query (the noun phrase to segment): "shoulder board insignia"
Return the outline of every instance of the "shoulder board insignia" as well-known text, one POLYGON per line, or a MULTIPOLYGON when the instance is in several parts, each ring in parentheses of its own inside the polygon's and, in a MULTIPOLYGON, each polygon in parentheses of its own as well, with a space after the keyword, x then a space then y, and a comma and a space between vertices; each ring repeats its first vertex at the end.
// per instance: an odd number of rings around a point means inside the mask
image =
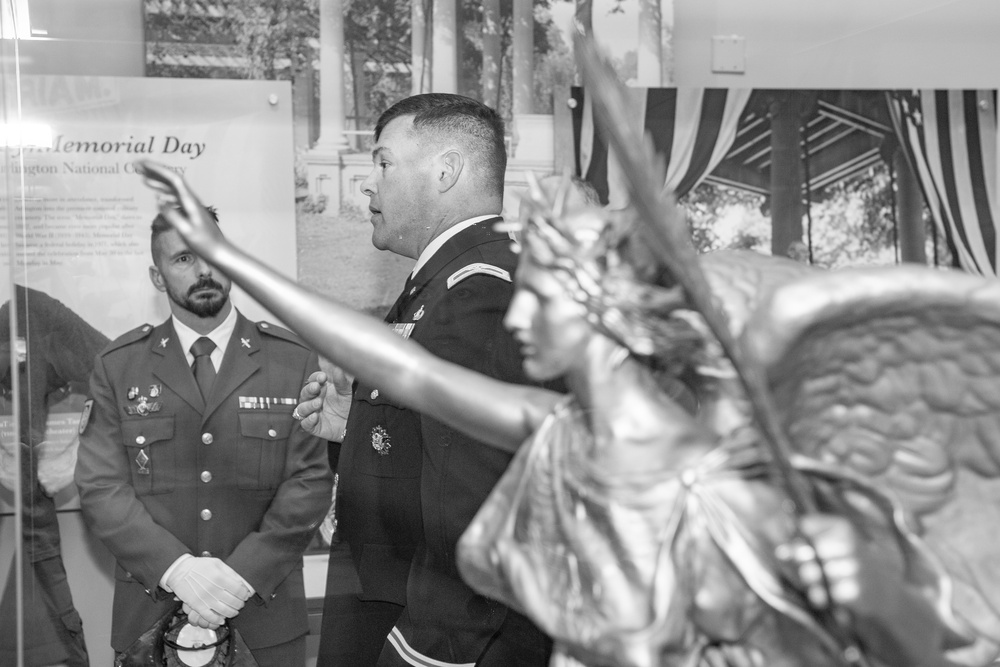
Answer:
POLYGON ((297 344, 306 348, 306 346, 299 336, 287 329, 277 325, 264 321, 256 322, 257 331, 270 336, 280 338, 297 344))
POLYGON ((147 338, 155 328, 149 324, 144 324, 121 335, 106 346, 102 353, 105 354, 111 351, 147 338))
POLYGON ((447 288, 450 289, 456 284, 473 275, 481 274, 490 275, 501 279, 507 282, 512 282, 510 274, 507 270, 501 268, 494 265, 483 263, 475 263, 466 266, 453 273, 447 280, 447 288))

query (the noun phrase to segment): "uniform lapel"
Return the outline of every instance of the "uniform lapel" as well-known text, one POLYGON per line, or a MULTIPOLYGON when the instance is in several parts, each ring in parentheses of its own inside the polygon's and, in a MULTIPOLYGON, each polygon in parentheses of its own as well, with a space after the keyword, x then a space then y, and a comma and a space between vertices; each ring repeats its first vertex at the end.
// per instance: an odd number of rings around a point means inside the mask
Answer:
POLYGON ((413 284, 411 279, 407 279, 402 291, 393 305, 389 310, 383 321, 390 323, 394 323, 398 320, 406 305, 409 301, 412 295, 410 294, 413 284))
POLYGON ((260 335, 255 325, 237 311, 237 322, 212 388, 203 416, 206 420, 215 409, 219 407, 227 397, 260 368, 260 364, 252 357, 261 349, 260 335))
POLYGON ((155 328, 149 338, 152 354, 155 359, 152 369, 154 375, 182 399, 199 412, 204 411, 204 402, 192 372, 181 347, 170 319, 155 328))
MULTIPOLYGON (((496 217, 476 223, 452 236, 442 246, 427 262, 413 279, 412 283, 416 291, 410 296, 415 296, 435 275, 441 271, 454 259, 474 246, 493 241, 501 240, 510 242, 510 236, 505 232, 500 232, 493 229, 497 223, 502 222, 502 218, 496 217)), ((412 290, 408 289, 407 294, 412 290)))
POLYGON ((419 271, 416 276, 408 277, 401 293, 385 318, 385 322, 392 324, 398 321, 402 313, 406 311, 414 299, 418 297, 422 289, 435 275, 441 271, 456 257, 473 247, 487 242, 500 240, 509 241, 510 238, 506 232, 498 232, 493 228, 497 223, 502 222, 502 218, 496 217, 472 225, 447 240, 419 271))

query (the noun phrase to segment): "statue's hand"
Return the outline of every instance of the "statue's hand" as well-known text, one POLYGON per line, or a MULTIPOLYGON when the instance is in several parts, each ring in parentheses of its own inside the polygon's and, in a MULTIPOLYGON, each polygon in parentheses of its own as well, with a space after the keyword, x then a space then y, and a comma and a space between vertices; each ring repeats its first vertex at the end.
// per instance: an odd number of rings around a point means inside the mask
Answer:
POLYGON ((143 176, 145 184, 156 192, 160 212, 179 233, 196 253, 210 260, 212 254, 225 240, 215 220, 183 178, 174 171, 164 165, 147 160, 136 161, 136 171, 143 176))
POLYGON ((813 608, 824 609, 842 606, 867 615, 873 611, 872 592, 878 599, 891 588, 902 586, 901 561, 894 568, 885 554, 864 541, 849 520, 839 516, 821 514, 802 516, 799 527, 808 539, 796 539, 777 547, 777 556, 792 566, 813 608))
POLYGON ((754 648, 740 644, 713 644, 704 649, 698 667, 763 667, 765 663, 761 652, 754 648))

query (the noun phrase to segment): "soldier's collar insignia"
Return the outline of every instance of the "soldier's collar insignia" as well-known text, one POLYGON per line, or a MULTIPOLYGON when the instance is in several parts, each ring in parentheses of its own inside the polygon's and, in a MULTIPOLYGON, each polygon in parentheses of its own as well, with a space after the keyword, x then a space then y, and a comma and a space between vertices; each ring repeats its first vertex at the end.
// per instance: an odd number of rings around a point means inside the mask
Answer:
POLYGON ((169 341, 169 337, 165 337, 160 340, 159 345, 160 348, 166 348, 167 344, 169 341))
POLYGON ((249 349, 251 347, 249 339, 241 337, 241 345, 245 348, 249 349))
POLYGON ((423 317, 424 313, 424 305, 422 304, 413 317, 414 321, 420 320, 423 317))

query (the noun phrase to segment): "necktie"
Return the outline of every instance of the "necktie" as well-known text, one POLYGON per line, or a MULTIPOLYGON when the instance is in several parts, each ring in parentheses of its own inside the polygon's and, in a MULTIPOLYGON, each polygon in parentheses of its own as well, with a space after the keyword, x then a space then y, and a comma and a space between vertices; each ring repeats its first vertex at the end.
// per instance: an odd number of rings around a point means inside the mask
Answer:
POLYGON ((190 349, 194 357, 194 361, 192 367, 194 375, 202 394, 203 398, 207 400, 211 390, 212 385, 216 376, 216 372, 210 356, 212 352, 216 347, 215 343, 207 337, 201 337, 194 342, 190 349))

